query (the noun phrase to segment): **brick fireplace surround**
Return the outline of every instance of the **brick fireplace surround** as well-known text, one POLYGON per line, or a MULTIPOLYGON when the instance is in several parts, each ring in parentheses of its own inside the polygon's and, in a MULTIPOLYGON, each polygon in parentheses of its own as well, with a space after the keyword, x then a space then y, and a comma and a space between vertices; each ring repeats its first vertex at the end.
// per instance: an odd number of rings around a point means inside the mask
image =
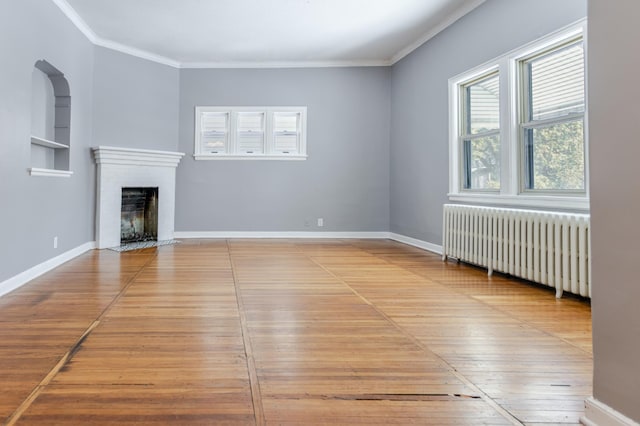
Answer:
POLYGON ((175 203, 175 171, 184 153, 164 151, 133 149, 104 146, 93 148, 95 160, 98 166, 96 205, 96 244, 99 249, 120 246, 122 187, 158 187, 158 240, 172 240, 174 233, 175 203))

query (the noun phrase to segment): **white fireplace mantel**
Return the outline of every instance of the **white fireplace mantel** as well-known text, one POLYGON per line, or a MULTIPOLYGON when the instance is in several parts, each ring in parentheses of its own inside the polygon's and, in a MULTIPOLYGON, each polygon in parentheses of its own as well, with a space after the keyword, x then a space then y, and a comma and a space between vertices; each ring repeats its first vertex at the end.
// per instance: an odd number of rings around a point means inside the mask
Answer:
POLYGON ((175 211, 175 170, 185 153, 163 151, 135 149, 105 146, 99 146, 93 149, 95 160, 98 166, 97 186, 96 233, 97 248, 104 248, 120 246, 120 235, 122 187, 158 187, 158 240, 173 240, 175 211))

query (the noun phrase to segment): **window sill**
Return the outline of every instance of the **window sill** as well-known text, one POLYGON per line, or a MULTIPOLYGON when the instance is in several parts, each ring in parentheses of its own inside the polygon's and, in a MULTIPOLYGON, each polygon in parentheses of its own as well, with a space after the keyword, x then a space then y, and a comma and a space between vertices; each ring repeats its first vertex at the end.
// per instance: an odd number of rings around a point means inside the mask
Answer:
POLYGON ((201 154, 196 154, 193 156, 195 160, 299 160, 306 160, 308 156, 304 155, 233 155, 221 154, 217 155, 201 154))
POLYGON ((73 171, 57 170, 52 169, 34 168, 28 168, 30 176, 37 176, 58 177, 62 177, 66 178, 70 177, 73 173, 73 171))
POLYGON ((490 194, 472 194, 450 193, 448 196, 450 201, 484 204, 519 207, 554 209, 579 211, 584 212, 589 212, 589 198, 585 197, 557 196, 531 195, 512 195, 490 194))

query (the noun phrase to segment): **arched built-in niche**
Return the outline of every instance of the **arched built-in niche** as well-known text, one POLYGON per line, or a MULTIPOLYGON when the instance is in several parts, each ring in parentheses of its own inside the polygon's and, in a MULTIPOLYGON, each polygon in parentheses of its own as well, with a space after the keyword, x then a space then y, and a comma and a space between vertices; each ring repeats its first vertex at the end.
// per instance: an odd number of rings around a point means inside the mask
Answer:
POLYGON ((62 72, 45 60, 40 60, 35 63, 32 78, 31 133, 31 175, 62 176, 70 176, 69 166, 71 102, 70 88, 67 80, 62 72))

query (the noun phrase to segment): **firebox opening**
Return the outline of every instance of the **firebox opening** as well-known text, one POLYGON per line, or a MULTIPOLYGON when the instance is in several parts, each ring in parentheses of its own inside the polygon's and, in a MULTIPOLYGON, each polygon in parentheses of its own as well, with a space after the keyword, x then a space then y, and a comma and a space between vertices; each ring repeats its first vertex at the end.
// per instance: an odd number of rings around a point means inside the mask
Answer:
POLYGON ((158 188, 139 188, 122 188, 121 221, 121 244, 144 241, 157 241, 158 223, 158 188))

